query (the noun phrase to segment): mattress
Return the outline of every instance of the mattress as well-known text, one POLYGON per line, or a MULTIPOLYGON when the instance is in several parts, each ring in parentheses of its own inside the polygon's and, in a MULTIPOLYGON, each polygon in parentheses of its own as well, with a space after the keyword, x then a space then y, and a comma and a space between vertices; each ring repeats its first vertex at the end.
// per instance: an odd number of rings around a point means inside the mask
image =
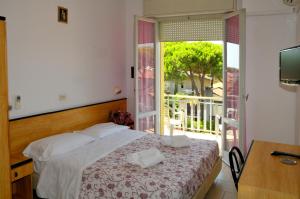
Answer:
POLYGON ((42 198, 56 199, 85 198, 181 198, 192 198, 198 189, 204 182, 205 178, 210 174, 219 156, 219 151, 217 142, 213 141, 190 139, 190 146, 182 148, 174 148, 165 146, 161 144, 160 135, 148 134, 131 130, 126 130, 98 140, 71 152, 49 160, 41 168, 37 185, 37 195, 42 198), (130 164, 126 160, 128 154, 151 148, 155 147, 161 151, 165 157, 164 162, 149 168, 143 169, 139 166, 130 164))
POLYGON ((190 147, 179 148, 175 148, 163 146, 160 142, 160 136, 151 134, 138 139, 127 145, 120 148, 86 168, 83 172, 79 198, 168 198, 192 198, 199 187, 204 183, 204 179, 209 175, 218 157, 219 152, 217 143, 212 141, 198 140, 192 139, 190 147), (156 147, 163 153, 166 158, 163 162, 156 166, 144 169, 136 165, 132 165, 126 161, 126 155, 132 153, 150 148, 151 147, 156 147))

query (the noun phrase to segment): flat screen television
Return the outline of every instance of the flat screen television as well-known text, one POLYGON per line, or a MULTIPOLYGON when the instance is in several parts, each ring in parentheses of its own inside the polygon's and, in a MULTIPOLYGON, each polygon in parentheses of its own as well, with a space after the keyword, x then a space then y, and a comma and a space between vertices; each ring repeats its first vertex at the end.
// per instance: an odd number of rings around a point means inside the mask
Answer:
POLYGON ((300 84, 300 46, 295 46, 297 47, 293 47, 281 50, 280 53, 280 81, 281 83, 290 84, 300 84))

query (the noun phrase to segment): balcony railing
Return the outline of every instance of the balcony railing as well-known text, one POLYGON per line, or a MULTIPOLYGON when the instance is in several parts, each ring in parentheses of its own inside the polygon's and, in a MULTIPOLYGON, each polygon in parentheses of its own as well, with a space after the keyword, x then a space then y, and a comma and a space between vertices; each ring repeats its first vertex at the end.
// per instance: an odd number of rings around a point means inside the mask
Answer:
POLYGON ((213 134, 220 134, 221 125, 221 118, 223 110, 223 98, 213 97, 187 96, 185 95, 165 95, 165 104, 164 108, 165 114, 165 125, 168 125, 172 134, 174 128, 185 131, 200 132, 205 132, 213 134))

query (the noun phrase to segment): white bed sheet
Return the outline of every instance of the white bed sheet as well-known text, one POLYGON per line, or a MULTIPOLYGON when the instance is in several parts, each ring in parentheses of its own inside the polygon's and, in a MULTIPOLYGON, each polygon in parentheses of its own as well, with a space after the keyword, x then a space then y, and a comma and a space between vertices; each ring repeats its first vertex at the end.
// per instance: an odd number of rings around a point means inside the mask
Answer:
POLYGON ((91 164, 103 157, 112 152, 118 148, 123 146, 133 141, 142 137, 147 134, 137 131, 129 130, 125 130, 95 141, 78 149, 62 155, 55 157, 44 163, 43 167, 39 170, 39 178, 36 191, 38 196, 43 198, 54 199, 77 199, 79 194, 82 175, 83 170, 91 164))

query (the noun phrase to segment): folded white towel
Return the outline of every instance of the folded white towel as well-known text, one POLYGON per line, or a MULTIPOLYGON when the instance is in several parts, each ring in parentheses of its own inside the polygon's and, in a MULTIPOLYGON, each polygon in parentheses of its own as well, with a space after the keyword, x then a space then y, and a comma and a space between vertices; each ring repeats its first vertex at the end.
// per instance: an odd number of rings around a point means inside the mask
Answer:
POLYGON ((181 136, 164 136, 161 138, 161 142, 163 145, 177 148, 182 147, 186 147, 190 145, 189 138, 187 136, 183 135, 181 136))
POLYGON ((150 148, 150 149, 134 153, 128 155, 127 157, 127 161, 132 164, 136 164, 142 167, 143 168, 147 168, 155 165, 163 161, 165 158, 161 152, 156 148, 150 148))

